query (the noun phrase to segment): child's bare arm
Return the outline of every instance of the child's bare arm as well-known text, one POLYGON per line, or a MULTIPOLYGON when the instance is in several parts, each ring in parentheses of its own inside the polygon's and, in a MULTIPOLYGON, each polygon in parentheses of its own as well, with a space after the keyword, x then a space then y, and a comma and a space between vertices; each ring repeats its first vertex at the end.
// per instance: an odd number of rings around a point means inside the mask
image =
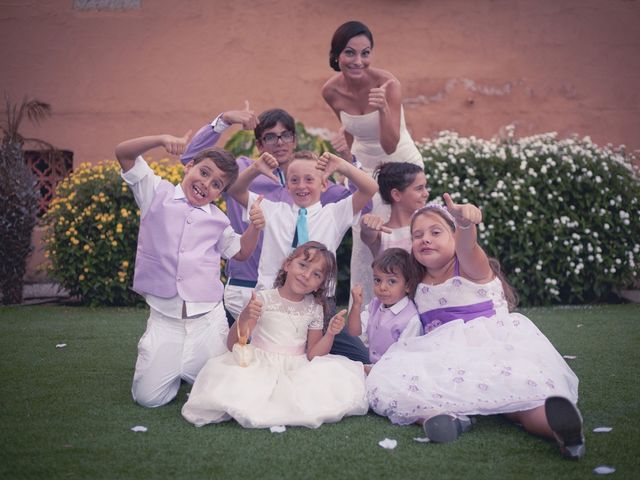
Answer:
POLYGON ((479 208, 471 204, 458 204, 453 201, 447 192, 443 196, 448 210, 455 219, 456 227, 455 232, 456 254, 460 263, 460 268, 464 275, 475 281, 482 283, 492 279, 493 275, 487 255, 477 242, 477 234, 476 225, 482 222, 482 213, 479 208))
POLYGON ((261 174, 266 176, 279 183, 279 179, 273 174, 273 170, 278 167, 278 161, 270 154, 265 152, 251 165, 240 173, 239 177, 230 187, 228 192, 231 197, 246 208, 249 200, 249 187, 252 181, 261 174))
POLYGON ((351 291, 353 300, 351 308, 348 315, 348 320, 347 327, 349 335, 358 336, 362 334, 362 326, 361 315, 363 299, 363 292, 362 285, 356 284, 351 291))
POLYGON ((319 159, 316 168, 324 172, 324 177, 328 178, 332 173, 336 171, 349 179, 359 189, 353 193, 352 198, 353 211, 354 215, 360 212, 378 190, 377 182, 368 174, 347 161, 329 152, 325 152, 319 159))
POLYGON ((331 319, 326 332, 323 336, 321 330, 309 330, 307 342, 307 358, 310 360, 317 356, 325 355, 329 353, 333 345, 334 337, 344 328, 345 322, 344 316, 347 312, 347 310, 342 310, 331 319))
POLYGON ((266 223, 262 209, 260 205, 263 199, 261 194, 253 204, 249 212, 249 226, 242 235, 240 240, 241 246, 240 250, 232 257, 236 260, 243 261, 250 257, 256 248, 259 237, 260 230, 262 230, 266 223))
POLYGON ((126 172, 134 166, 136 158, 151 149, 162 146, 170 155, 178 155, 184 152, 191 134, 191 130, 181 137, 177 137, 167 134, 139 137, 124 141, 117 145, 115 152, 116 157, 123 171, 126 172))
POLYGON ((377 255, 380 249, 381 241, 381 234, 388 234, 392 233, 392 230, 384 225, 384 219, 383 219, 377 215, 368 213, 362 216, 361 225, 361 231, 360 235, 361 239, 369 248, 374 257, 377 255))

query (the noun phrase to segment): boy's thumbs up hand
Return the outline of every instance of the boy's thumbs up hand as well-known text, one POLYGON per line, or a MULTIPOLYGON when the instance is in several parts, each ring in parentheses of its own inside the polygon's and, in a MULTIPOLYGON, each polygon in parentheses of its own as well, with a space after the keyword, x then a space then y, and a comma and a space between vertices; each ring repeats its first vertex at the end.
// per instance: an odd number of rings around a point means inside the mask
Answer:
POLYGON ((162 145, 169 154, 174 155, 180 155, 185 151, 191 136, 192 130, 188 130, 182 137, 176 137, 172 135, 164 135, 162 141, 162 145))
POLYGON ((266 222, 261 206, 260 206, 264 196, 260 195, 256 201, 254 201, 249 212, 249 219, 251 224, 258 230, 262 230, 266 224, 266 222))
POLYGON ((254 111, 250 109, 249 101, 245 99, 245 108, 242 110, 234 110, 225 112, 221 118, 228 124, 240 124, 244 130, 251 130, 255 129, 259 122, 259 121, 254 111))

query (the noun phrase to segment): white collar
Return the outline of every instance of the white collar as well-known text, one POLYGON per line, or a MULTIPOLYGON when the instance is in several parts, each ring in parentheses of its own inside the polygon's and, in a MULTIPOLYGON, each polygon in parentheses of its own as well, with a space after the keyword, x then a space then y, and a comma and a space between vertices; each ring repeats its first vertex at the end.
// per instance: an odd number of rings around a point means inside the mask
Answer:
POLYGON ((206 204, 201 206, 197 206, 191 205, 188 201, 180 183, 175 187, 173 200, 183 200, 185 201, 194 208, 198 208, 211 215, 211 208, 210 204, 206 204))
MULTIPOLYGON (((322 204, 321 201, 319 201, 315 203, 306 208, 307 212, 308 215, 314 213, 322 208, 322 204)), ((294 213, 298 213, 300 209, 305 207, 300 207, 294 203, 292 206, 293 206, 294 213)))
POLYGON ((392 313, 396 315, 402 311, 407 305, 409 300, 408 296, 405 295, 404 297, 395 304, 390 307, 385 307, 383 303, 381 303, 379 309, 382 311, 390 310, 392 313))

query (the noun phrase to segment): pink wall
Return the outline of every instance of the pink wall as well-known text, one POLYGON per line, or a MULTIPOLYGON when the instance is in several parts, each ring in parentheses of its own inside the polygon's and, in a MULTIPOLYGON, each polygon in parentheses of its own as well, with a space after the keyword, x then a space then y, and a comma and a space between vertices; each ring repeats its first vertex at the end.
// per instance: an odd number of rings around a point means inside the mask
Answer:
POLYGON ((332 73, 326 58, 333 30, 346 19, 360 19, 371 27, 376 42, 374 64, 393 71, 403 84, 408 125, 416 140, 447 128, 489 138, 506 124, 515 123, 521 135, 557 129, 562 136, 573 132, 591 136, 596 143, 625 144, 634 150, 640 147, 640 2, 627 0, 459 0, 444 1, 238 0, 232 2, 151 0, 118 1, 122 4, 140 3, 140 8, 126 11, 79 11, 73 4, 92 4, 82 0, 27 2, 0 0, 0 89, 17 99, 27 94, 52 103, 56 115, 38 128, 25 127, 25 131, 75 152, 76 162, 113 158, 113 146, 123 138, 149 133, 180 133, 200 126, 221 110, 241 107, 246 98, 257 111, 276 106, 284 107, 309 126, 337 129, 338 121, 319 96, 319 88, 332 73))
MULTIPOLYGON (((393 71, 402 83, 408 128, 417 140, 448 128, 464 135, 491 137, 507 124, 514 123, 520 136, 554 130, 564 136, 573 133, 588 135, 597 143, 626 144, 630 150, 640 149, 640 1, 628 0, 460 0, 438 1, 402 0, 236 0, 229 2, 202 0, 77 0, 26 2, 0 0, 0 90, 19 100, 25 94, 52 103, 55 115, 37 128, 25 124, 22 133, 44 139, 75 154, 75 163, 113 158, 113 147, 124 138, 153 133, 181 133, 200 126, 222 110, 242 107, 246 98, 257 112, 277 106, 288 110, 309 127, 338 128, 338 122, 319 95, 320 87, 333 72, 328 65, 329 42, 334 29, 345 20, 358 19, 369 25, 375 35, 374 65, 393 71), (140 4, 140 8, 121 11, 81 11, 78 5, 99 4, 140 4)), ((38 252, 31 261, 32 266, 43 261, 38 252)))

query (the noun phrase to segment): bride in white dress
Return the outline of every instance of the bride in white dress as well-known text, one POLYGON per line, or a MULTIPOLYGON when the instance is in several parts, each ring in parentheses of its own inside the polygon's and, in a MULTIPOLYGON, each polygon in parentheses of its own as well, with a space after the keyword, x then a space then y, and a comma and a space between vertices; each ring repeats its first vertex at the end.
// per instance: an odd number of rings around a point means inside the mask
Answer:
MULTIPOLYGON (((339 134, 331 144, 347 160, 355 159, 367 173, 372 174, 382 162, 408 162, 423 166, 423 159, 406 128, 401 100, 401 84, 390 72, 370 67, 373 45, 373 37, 367 26, 357 21, 350 21, 339 27, 334 34, 331 44, 330 66, 339 73, 329 79, 322 88, 323 97, 339 119, 342 125, 339 134)), ((358 284, 363 285, 364 302, 369 302, 373 296, 371 263, 373 259, 370 250, 361 242, 359 227, 352 227, 353 247, 351 257, 351 286, 358 284)), ((390 213, 389 205, 383 205, 377 194, 373 200, 373 212, 387 221, 390 213)))

